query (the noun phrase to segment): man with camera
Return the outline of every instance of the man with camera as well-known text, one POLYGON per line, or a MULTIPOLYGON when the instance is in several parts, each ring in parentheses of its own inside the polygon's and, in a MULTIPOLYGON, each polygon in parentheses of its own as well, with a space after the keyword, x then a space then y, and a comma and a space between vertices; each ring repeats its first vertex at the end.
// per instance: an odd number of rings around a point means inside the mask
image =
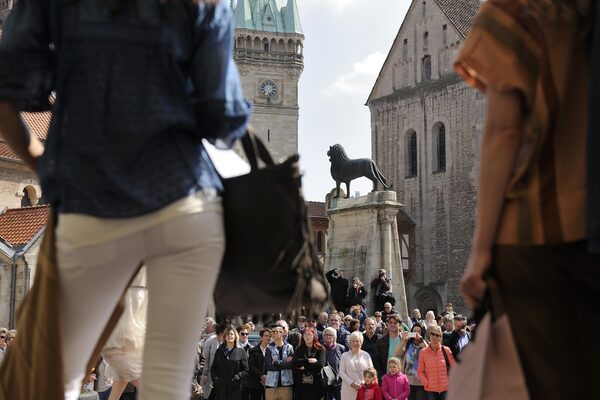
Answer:
POLYGON ((337 268, 331 270, 326 273, 326 277, 331 287, 331 299, 337 311, 343 311, 345 314, 347 306, 346 301, 349 285, 349 281, 343 277, 343 271, 337 268))
POLYGON ((391 279, 387 277, 385 269, 380 269, 377 277, 372 281, 371 286, 372 292, 374 293, 375 305, 375 311, 382 311, 385 302, 395 303, 395 300, 392 295, 390 290, 391 290, 392 283, 391 279))

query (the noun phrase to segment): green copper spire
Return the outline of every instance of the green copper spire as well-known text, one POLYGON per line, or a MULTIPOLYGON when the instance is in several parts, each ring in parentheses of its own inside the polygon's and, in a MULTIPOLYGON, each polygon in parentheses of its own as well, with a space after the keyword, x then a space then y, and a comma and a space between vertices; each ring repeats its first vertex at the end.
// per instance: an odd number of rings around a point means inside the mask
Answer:
POLYGON ((290 33, 296 33, 303 34, 302 30, 299 14, 298 8, 296 0, 288 0, 286 6, 282 8, 283 20, 285 32, 290 33))
POLYGON ((245 29, 270 32, 285 33, 297 33, 302 34, 302 30, 296 0, 287 0, 287 5, 281 8, 277 5, 277 0, 237 0, 234 6, 234 0, 230 0, 231 7, 233 11, 236 29, 245 29))
POLYGON ((253 25, 252 14, 250 6, 249 0, 238 0, 236 8, 232 7, 234 13, 235 27, 237 28, 254 29, 253 25))

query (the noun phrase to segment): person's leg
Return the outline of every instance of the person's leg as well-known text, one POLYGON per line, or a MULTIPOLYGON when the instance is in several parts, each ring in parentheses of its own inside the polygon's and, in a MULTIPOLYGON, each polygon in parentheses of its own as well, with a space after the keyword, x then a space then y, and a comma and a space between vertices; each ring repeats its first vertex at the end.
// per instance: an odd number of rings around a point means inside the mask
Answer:
POLYGON ((108 388, 108 389, 102 392, 99 392, 98 395, 99 396, 98 400, 108 400, 111 392, 112 388, 108 388))
POLYGON ((265 391, 265 400, 276 400, 276 389, 278 388, 266 388, 265 391))
POLYGON ((279 389, 281 389, 281 394, 280 398, 283 400, 293 400, 293 387, 284 387, 279 389))
POLYGON ((65 400, 73 400, 78 398, 86 365, 99 338, 118 301, 122 295, 139 261, 139 254, 135 252, 136 236, 131 236, 114 241, 74 249, 57 235, 57 261, 59 268, 61 291, 60 316, 62 324, 65 400))
POLYGON ((147 330, 143 362, 143 371, 139 400, 187 400, 189 396, 189 385, 193 370, 198 336, 201 332, 205 313, 215 285, 224 249, 224 232, 222 211, 205 211, 168 221, 147 231, 144 235, 144 245, 146 254, 148 301, 147 330))
POLYGON ((110 397, 109 396, 108 400, 119 400, 124 391, 127 386, 128 382, 119 380, 115 380, 112 385, 110 397))

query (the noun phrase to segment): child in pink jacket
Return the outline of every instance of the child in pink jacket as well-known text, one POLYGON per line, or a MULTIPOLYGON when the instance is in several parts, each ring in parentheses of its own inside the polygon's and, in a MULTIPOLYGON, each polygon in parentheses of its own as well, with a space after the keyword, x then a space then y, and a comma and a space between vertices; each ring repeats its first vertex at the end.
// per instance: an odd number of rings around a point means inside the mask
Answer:
POLYGON ((388 373, 382 378, 382 392, 384 400, 407 400, 410 393, 410 385, 407 377, 400 370, 401 363, 399 359, 395 357, 393 357, 388 360, 388 373))

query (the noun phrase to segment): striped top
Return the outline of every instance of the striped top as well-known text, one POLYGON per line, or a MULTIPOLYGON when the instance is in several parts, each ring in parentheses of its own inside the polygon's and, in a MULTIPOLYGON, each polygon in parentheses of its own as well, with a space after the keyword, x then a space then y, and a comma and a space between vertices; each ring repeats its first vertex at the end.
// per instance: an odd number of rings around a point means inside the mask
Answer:
POLYGON ((542 19, 530 10, 536 0, 489 0, 483 4, 472 29, 455 62, 456 71, 470 85, 484 92, 488 85, 498 92, 520 92, 524 100, 524 131, 515 166, 505 194, 505 203, 499 225, 496 243, 542 245, 582 240, 586 238, 586 145, 589 80, 589 61, 579 22, 571 10, 551 10, 543 15, 561 15, 560 22, 542 19))

